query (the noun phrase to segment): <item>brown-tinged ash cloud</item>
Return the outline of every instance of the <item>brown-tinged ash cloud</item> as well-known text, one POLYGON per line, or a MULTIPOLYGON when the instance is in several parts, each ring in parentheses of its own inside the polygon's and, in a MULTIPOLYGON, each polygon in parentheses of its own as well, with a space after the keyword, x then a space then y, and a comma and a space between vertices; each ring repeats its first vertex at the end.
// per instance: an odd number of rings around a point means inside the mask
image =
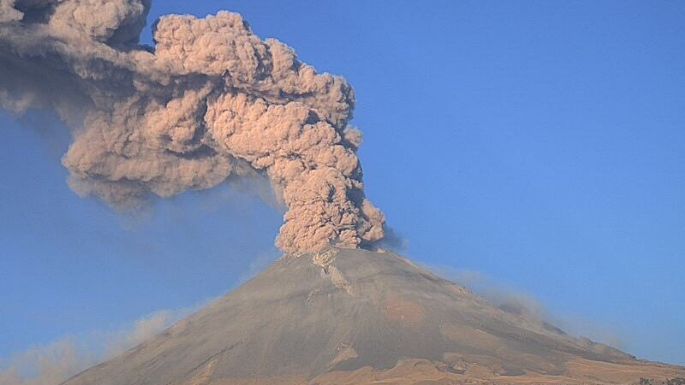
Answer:
POLYGON ((365 198, 361 167, 356 152, 361 142, 361 132, 349 126, 354 104, 354 92, 344 79, 327 74, 318 74, 312 66, 299 62, 292 49, 273 39, 264 41, 254 35, 240 15, 224 12, 202 19, 189 16, 166 16, 159 20, 154 31, 155 48, 143 47, 138 42, 151 2, 147 0, 0 0, 0 107, 20 115, 31 109, 52 109, 72 128, 73 142, 62 162, 70 173, 70 186, 81 196, 95 196, 117 207, 133 207, 151 196, 170 197, 188 190, 210 189, 232 178, 265 174, 287 209, 276 245, 288 253, 318 251, 332 245, 360 248, 384 237, 384 215, 365 198))

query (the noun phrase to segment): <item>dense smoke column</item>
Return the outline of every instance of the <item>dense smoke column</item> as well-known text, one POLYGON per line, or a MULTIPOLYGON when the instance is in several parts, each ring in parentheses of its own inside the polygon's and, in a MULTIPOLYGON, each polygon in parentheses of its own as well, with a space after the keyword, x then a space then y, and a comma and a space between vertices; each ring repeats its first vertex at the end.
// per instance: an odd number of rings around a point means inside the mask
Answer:
POLYGON ((348 125, 354 104, 354 92, 343 78, 317 73, 312 67, 298 61, 292 49, 275 40, 261 41, 239 15, 225 12, 202 19, 186 16, 165 16, 156 24, 154 50, 137 44, 150 4, 147 0, 0 0, 0 107, 19 114, 33 108, 53 108, 72 129, 74 140, 62 162, 70 172, 70 186, 81 195, 98 197, 119 208, 134 205, 150 196, 169 197, 186 191, 212 188, 232 177, 266 174, 288 210, 276 244, 287 253, 319 251, 331 245, 358 247, 383 239, 384 215, 364 197, 361 167, 356 152, 361 142, 361 133, 348 125))

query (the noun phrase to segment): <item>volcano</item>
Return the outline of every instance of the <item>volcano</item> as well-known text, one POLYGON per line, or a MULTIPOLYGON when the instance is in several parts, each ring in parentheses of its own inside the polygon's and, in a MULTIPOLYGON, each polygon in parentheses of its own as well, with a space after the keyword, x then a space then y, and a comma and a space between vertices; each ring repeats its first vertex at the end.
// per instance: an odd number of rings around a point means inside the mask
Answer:
POLYGON ((609 346, 570 336, 559 329, 531 316, 495 306, 458 285, 437 276, 392 253, 347 249, 332 249, 324 253, 284 257, 267 270, 238 289, 152 339, 113 359, 85 371, 66 381, 64 385, 283 385, 448 384, 579 384, 638 383, 641 378, 659 380, 685 376, 685 368, 643 361, 609 346))

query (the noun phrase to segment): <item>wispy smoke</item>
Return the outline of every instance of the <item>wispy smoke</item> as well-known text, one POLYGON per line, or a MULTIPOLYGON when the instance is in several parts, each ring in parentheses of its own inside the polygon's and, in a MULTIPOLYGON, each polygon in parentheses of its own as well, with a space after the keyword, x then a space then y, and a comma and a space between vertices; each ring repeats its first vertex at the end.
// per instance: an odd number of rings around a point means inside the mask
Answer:
POLYGON ((551 316, 543 304, 533 297, 520 291, 502 284, 477 271, 461 270, 445 267, 438 269, 432 269, 449 279, 459 283, 486 299, 492 304, 503 310, 513 314, 524 316, 542 321, 552 321, 551 316))
POLYGON ((47 345, 32 348, 11 358, 6 362, 0 362, 0 385, 58 385, 68 378, 97 363, 120 354, 161 332, 175 322, 190 313, 190 308, 176 311, 161 311, 154 313, 135 322, 129 327, 116 331, 101 331, 82 336, 68 337, 47 345))
POLYGON ((494 280, 483 273, 467 270, 461 270, 443 266, 430 266, 429 269, 438 275, 463 285, 503 311, 541 323, 547 328, 552 328, 559 332, 567 333, 582 338, 588 338, 618 348, 624 348, 626 344, 626 337, 618 335, 615 327, 605 327, 594 321, 570 314, 560 314, 549 310, 544 304, 534 297, 515 288, 503 284, 494 280), (559 325, 560 329, 552 325, 559 325))
POLYGON ((191 16, 166 16, 157 22, 154 34, 155 48, 143 47, 138 43, 151 0, 0 0, 0 107, 18 114, 34 109, 52 109, 73 129, 73 142, 62 161, 70 173, 70 186, 82 196, 96 196, 117 207, 134 207, 149 196, 168 197, 187 191, 213 188, 231 178, 266 174, 287 211, 276 245, 290 253, 321 250, 331 244, 349 247, 360 247, 384 238, 384 215, 364 197, 361 167, 356 152, 361 142, 361 133, 348 125, 354 104, 354 93, 344 78, 318 73, 310 66, 299 62, 292 49, 274 39, 264 41, 254 35, 240 15, 224 12, 200 20, 191 16))

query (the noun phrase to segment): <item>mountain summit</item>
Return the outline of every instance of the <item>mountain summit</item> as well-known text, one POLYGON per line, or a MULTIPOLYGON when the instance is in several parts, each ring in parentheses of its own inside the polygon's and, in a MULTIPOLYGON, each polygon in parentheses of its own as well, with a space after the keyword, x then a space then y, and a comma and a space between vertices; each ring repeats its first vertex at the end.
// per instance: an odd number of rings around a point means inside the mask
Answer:
POLYGON ((410 384, 439 385, 471 383, 532 384, 550 383, 571 384, 638 383, 641 378, 665 379, 685 376, 685 368, 645 362, 608 346, 573 337, 540 320, 496 307, 460 286, 439 277, 394 254, 347 249, 332 249, 325 253, 284 258, 238 289, 158 336, 115 358, 92 368, 67 381, 63 385, 180 385, 315 384, 319 385, 410 384))

